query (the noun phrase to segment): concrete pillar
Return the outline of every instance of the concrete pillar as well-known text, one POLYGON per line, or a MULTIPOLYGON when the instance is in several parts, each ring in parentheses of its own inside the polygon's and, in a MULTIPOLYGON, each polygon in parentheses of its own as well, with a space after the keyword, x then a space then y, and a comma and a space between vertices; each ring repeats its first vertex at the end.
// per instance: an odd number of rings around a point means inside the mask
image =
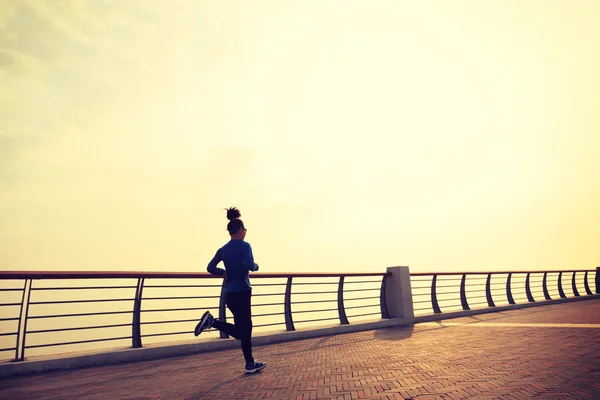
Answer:
POLYGON ((397 266, 395 267, 388 267, 387 272, 392 275, 387 277, 386 288, 386 304, 388 313, 391 318, 401 318, 413 321, 414 315, 409 267, 405 266, 397 266))

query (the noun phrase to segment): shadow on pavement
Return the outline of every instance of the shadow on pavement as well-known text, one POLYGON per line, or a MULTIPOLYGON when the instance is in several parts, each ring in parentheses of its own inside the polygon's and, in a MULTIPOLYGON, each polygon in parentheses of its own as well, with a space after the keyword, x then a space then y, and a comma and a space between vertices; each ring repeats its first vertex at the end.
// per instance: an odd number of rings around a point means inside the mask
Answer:
POLYGON ((414 325, 407 325, 405 326, 401 326, 389 328, 384 328, 375 330, 373 338, 380 340, 399 340, 406 339, 411 337, 414 331, 415 327, 414 325))

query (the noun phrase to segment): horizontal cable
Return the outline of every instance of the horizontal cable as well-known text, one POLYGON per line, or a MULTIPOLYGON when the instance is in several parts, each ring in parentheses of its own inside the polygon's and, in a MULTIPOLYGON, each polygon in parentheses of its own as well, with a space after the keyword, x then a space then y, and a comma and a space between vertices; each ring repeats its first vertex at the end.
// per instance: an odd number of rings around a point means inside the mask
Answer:
POLYGON ((349 292, 369 291, 380 291, 380 288, 368 288, 364 289, 354 289, 344 290, 344 293, 349 292))
POLYGON ((5 292, 12 291, 21 291, 24 289, 22 288, 4 288, 0 289, 0 291, 4 292, 7 291, 5 292))
POLYGON ((254 325, 255 328, 260 327, 274 326, 281 325, 285 325, 285 322, 278 322, 280 323, 276 323, 260 324, 254 325))
POLYGON ((0 304, 0 306, 19 306, 22 304, 20 303, 2 303, 4 304, 0 304))
POLYGON ((105 312, 83 313, 65 314, 51 315, 29 316, 28 319, 39 319, 54 318, 67 317, 90 316, 102 315, 121 314, 129 314, 133 312, 133 310, 129 310, 127 311, 119 311, 105 312))
POLYGON ((25 346, 25 349, 49 347, 65 345, 82 344, 86 343, 99 342, 107 341, 122 340, 131 340, 131 336, 128 336, 124 337, 107 338, 99 339, 95 339, 80 341, 64 342, 48 344, 38 345, 31 345, 25 346))
POLYGON ((377 304, 372 304, 374 305, 367 305, 357 306, 345 307, 346 310, 358 308, 374 307, 378 307, 381 305, 377 304))
POLYGON ((144 289, 149 288, 220 288, 223 286, 219 284, 220 285, 144 285, 144 289))
POLYGON ((296 301, 290 303, 292 304, 304 304, 317 303, 336 302, 338 301, 335 299, 331 300, 321 300, 303 301, 296 301))
POLYGON ((378 315, 381 313, 377 312, 373 312, 375 313, 366 313, 354 315, 349 315, 348 318, 351 318, 365 316, 374 315, 378 315))
MULTIPOLYGON (((175 311, 192 311, 199 310, 203 309, 207 307, 195 307, 193 308, 184 308, 164 309, 142 309, 141 312, 165 312, 170 311, 168 312, 175 311)), ((216 308, 218 307, 213 307, 212 308, 216 308)), ((211 308, 211 307, 209 307, 207 308, 211 308)))
POLYGON ((252 287, 263 286, 285 286, 288 284, 284 283, 252 283, 252 287))
POLYGON ((197 322, 200 320, 197 318, 193 319, 176 320, 156 321, 152 321, 140 322, 140 325, 148 325, 161 324, 174 323, 193 322, 197 322))
POLYGON ((333 309, 325 309, 307 310, 295 311, 292 313, 297 314, 305 313, 320 312, 334 311, 338 311, 338 309, 337 308, 333 309))
POLYGON ((149 334, 145 334, 141 335, 142 338, 147 337, 148 337, 167 336, 172 335, 190 334, 190 331, 181 331, 177 332, 173 332, 161 333, 149 334))
POLYGON ((91 329, 111 328, 118 327, 130 326, 133 324, 129 323, 128 323, 123 324, 106 325, 94 326, 79 327, 67 328, 50 329, 42 330, 37 330, 27 331, 27 334, 42 333, 56 332, 69 331, 73 331, 91 329))
POLYGON ((256 307, 267 306, 280 306, 284 304, 283 302, 278 302, 280 303, 266 303, 252 304, 252 308, 256 307))
POLYGON ((7 333, 0 333, 0 336, 10 336, 17 335, 17 332, 11 332, 7 333))
POLYGON ((340 318, 338 317, 332 317, 330 318, 326 318, 318 319, 308 320, 294 321, 294 323, 298 323, 313 322, 323 321, 332 320, 336 320, 340 318))
POLYGON ((89 300, 81 300, 59 301, 50 301, 32 302, 28 303, 31 305, 36 304, 62 304, 83 303, 87 303, 108 302, 131 301, 134 301, 133 297, 128 299, 111 299, 89 300))
POLYGON ((271 316, 284 315, 284 312, 281 312, 277 313, 272 313, 258 314, 254 314, 253 313, 252 318, 257 317, 271 316))
POLYGON ((335 291, 326 291, 322 292, 292 292, 292 295, 305 295, 309 294, 313 295, 318 294, 318 295, 327 294, 336 294, 339 292, 335 291))
POLYGON ((15 347, 11 347, 13 348, 0 348, 0 352, 13 351, 15 351, 15 347))
POLYGON ((218 299, 221 297, 219 296, 179 296, 175 297, 144 297, 143 300, 175 300, 194 299, 218 299))
POLYGON ((344 301, 351 301, 360 300, 373 299, 377 299, 380 297, 378 296, 370 296, 370 297, 352 298, 345 298, 344 301))
POLYGON ((60 290, 72 290, 103 289, 101 290, 110 289, 134 289, 137 287, 135 286, 93 286, 87 287, 83 286, 85 287, 35 287, 30 289, 33 291, 37 291, 60 290))
MULTIPOLYGON (((252 314, 252 318, 256 317, 275 316, 283 315, 286 313, 282 312, 277 312, 279 313, 270 313, 256 314, 252 314)), ((227 314, 227 318, 233 318, 233 316, 229 311, 227 314)))

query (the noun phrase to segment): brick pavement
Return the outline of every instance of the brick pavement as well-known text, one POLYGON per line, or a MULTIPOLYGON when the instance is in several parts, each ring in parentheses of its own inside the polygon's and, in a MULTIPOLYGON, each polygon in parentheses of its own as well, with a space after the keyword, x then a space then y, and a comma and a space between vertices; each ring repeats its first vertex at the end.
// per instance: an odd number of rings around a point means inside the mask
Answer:
POLYGON ((255 358, 269 362, 267 369, 256 375, 243 376, 241 351, 237 349, 119 365, 95 367, 0 379, 0 399, 7 399, 337 399, 529 399, 600 399, 600 300, 583 301, 487 314, 442 321, 333 336, 255 347, 255 358))

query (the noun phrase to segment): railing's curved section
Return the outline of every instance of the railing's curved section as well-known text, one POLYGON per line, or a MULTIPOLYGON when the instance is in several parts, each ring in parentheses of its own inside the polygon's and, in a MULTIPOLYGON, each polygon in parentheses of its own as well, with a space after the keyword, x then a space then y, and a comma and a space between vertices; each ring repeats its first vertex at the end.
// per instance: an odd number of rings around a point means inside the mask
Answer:
POLYGON ((386 295, 387 287, 387 283, 389 278, 388 274, 384 275, 381 282, 380 295, 380 305, 381 317, 384 319, 388 319, 390 318, 387 306, 386 295))
MULTIPOLYGON (((65 346, 83 346, 129 340, 133 348, 143 347, 143 341, 167 336, 190 335, 203 310, 218 310, 219 319, 224 321, 228 319, 223 278, 205 273, 127 272, 0 271, 0 293, 20 294, 20 301, 5 302, 0 298, 2 312, 1 322, 14 323, 15 329, 10 332, 0 332, 0 354, 13 351, 15 361, 24 361, 26 350, 65 346), (24 281, 23 287, 4 287, 6 282, 24 281), (13 306, 19 308, 13 317, 5 317, 13 306), (15 346, 2 345, 12 337, 16 337, 15 346), (33 321, 35 326, 28 328, 28 323, 33 321), (58 322, 68 325, 63 328, 58 322), (112 334, 116 330, 121 334, 112 334)), ((349 324, 353 320, 368 318, 388 318, 385 293, 387 272, 379 273, 297 273, 293 274, 253 273, 253 319, 267 321, 253 325, 258 328, 278 326, 293 332, 298 324, 331 323, 349 324), (326 305, 335 302, 338 306, 333 308, 326 305), (335 294, 336 298, 330 299, 329 294, 335 294), (378 280, 368 280, 373 276, 378 280), (301 320, 298 316, 308 316, 301 320)), ((222 338, 229 337, 221 333, 222 338)))
POLYGON ((142 295, 144 282, 144 278, 139 278, 138 280, 134 302, 133 312, 132 329, 132 348, 138 348, 142 347, 141 330, 141 309, 142 295))
POLYGON ((595 270, 516 271, 470 272, 451 272, 411 273, 411 284, 413 288, 413 300, 415 315, 438 314, 451 311, 466 311, 478 308, 494 308, 499 306, 532 303, 536 302, 535 297, 542 298, 546 301, 552 301, 551 291, 555 298, 565 299, 569 297, 566 292, 562 281, 565 274, 572 274, 571 283, 572 297, 581 297, 580 289, 584 290, 587 295, 593 295, 590 285, 591 280, 595 279, 597 293, 600 282, 600 267, 595 270), (485 284, 470 283, 478 279, 485 280, 485 284), (469 291, 469 287, 475 287, 476 291, 469 291), (516 297, 514 293, 520 293, 522 297, 516 297), (476 300, 485 297, 485 302, 476 300), (595 273, 595 278, 590 276, 595 273))
POLYGON ((576 281, 576 277, 577 271, 573 271, 571 283, 572 290, 574 294, 574 296, 578 297, 580 296, 579 292, 577 288, 576 281))
POLYGON ((592 295, 592 291, 590 289, 588 282, 588 271, 585 271, 584 280, 584 287, 587 295, 592 295))
POLYGON ((340 323, 341 325, 349 324, 349 322, 347 318, 344 306, 343 290, 344 284, 344 278, 343 276, 339 278, 338 291, 338 299, 337 297, 338 305, 338 311, 340 323))
POLYGON ((286 329, 289 331, 294 331, 295 329, 293 321, 291 306, 292 281, 292 277, 288 277, 286 287, 284 305, 284 310, 286 329))
POLYGON ((543 292, 545 300, 552 300, 548 291, 547 280, 547 276, 548 272, 544 272, 543 279, 543 292))
POLYGON ((431 300, 432 306, 434 313, 441 313, 441 311, 437 298, 437 274, 434 274, 432 279, 431 290, 431 300))
POLYGON ((466 280, 467 274, 463 274, 462 276, 460 288, 460 298, 463 311, 464 310, 470 310, 467 299, 466 294, 466 280))
POLYGON ((486 285, 486 296, 487 302, 489 307, 495 307, 495 303, 494 303, 491 291, 491 283, 492 273, 487 274, 486 285))
MULTIPOLYGON (((531 273, 527 273, 525 291, 526 291, 526 295, 529 302, 535 302, 535 300, 532 294, 531 289, 530 279, 531 277, 531 273)), ((510 304, 514 304, 514 301, 513 303, 510 304)))
MULTIPOLYGON (((512 305, 516 304, 512 294, 511 283, 512 273, 508 273, 506 284, 506 290, 508 303, 512 305)), ((529 290, 529 275, 528 273, 527 278, 526 290, 529 290)), ((529 291, 528 294, 530 294, 529 291)))

